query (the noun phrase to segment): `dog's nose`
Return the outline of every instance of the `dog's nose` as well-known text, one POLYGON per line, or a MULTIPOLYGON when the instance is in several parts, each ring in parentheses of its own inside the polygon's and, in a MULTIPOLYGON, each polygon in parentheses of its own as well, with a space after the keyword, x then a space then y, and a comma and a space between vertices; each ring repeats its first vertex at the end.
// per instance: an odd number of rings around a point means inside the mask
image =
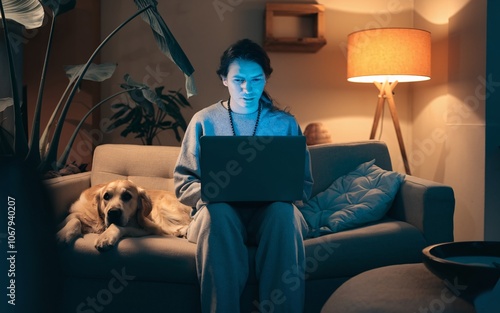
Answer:
POLYGON ((108 222, 109 224, 113 224, 120 225, 121 222, 122 212, 120 209, 110 209, 108 212, 107 216, 108 218, 108 222))

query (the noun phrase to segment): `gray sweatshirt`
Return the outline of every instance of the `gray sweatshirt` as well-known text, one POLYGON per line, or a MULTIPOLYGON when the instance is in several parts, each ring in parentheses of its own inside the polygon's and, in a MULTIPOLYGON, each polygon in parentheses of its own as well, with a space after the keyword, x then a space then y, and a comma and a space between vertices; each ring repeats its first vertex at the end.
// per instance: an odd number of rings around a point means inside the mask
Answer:
MULTIPOLYGON (((200 164, 199 160, 200 152, 200 148, 199 139, 203 136, 233 136, 228 111, 223 105, 221 100, 216 103, 195 113, 185 132, 180 152, 174 172, 174 183, 176 195, 183 204, 190 206, 194 208, 193 214, 205 204, 201 199, 200 164)), ((259 123, 256 132, 256 136, 265 136, 302 135, 301 129, 293 116, 286 112, 278 110, 272 110, 264 105, 261 112, 259 123)), ((249 114, 240 114, 232 112, 233 121, 236 135, 251 136, 254 129, 257 117, 257 112, 249 114)), ((309 151, 306 148, 305 177, 303 199, 304 203, 310 197, 313 181, 311 171, 309 151)))

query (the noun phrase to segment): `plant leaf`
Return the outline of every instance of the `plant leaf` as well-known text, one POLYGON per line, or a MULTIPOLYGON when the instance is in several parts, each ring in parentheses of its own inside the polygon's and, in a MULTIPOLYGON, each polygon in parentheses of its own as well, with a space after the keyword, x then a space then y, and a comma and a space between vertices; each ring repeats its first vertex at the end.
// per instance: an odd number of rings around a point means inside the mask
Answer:
POLYGON ((167 26, 157 9, 157 0, 133 0, 139 9, 143 8, 149 5, 153 6, 142 14, 143 20, 150 25, 155 39, 161 51, 177 65, 184 74, 186 79, 186 88, 188 96, 189 97, 196 94, 196 89, 192 75, 194 70, 189 60, 167 26))
POLYGON ((116 109, 125 107, 129 107, 123 103, 115 103, 110 106, 114 109, 116 109))
POLYGON ((144 136, 144 124, 141 124, 142 116, 142 110, 138 107, 134 108, 130 114, 134 116, 133 117, 130 122, 125 129, 125 130, 122 131, 121 136, 125 137, 130 133, 135 133, 140 134, 137 136, 144 136))
POLYGON ((115 129, 124 124, 125 124, 131 120, 133 116, 133 112, 132 111, 122 118, 118 119, 107 127, 106 131, 111 131, 115 129))
POLYGON ((171 129, 173 124, 173 122, 169 121, 164 121, 158 124, 160 125, 158 125, 162 130, 171 129))
POLYGON ((123 107, 109 118, 112 120, 113 120, 117 119, 122 116, 131 109, 128 107, 123 107))
POLYGON ((76 0, 40 0, 41 3, 49 8, 53 12, 54 16, 57 16, 62 14, 71 10, 75 7, 76 3, 76 0))
POLYGON ((132 100, 142 107, 143 107, 147 115, 150 116, 154 115, 154 109, 152 103, 157 103, 157 101, 162 101, 156 96, 155 92, 150 89, 147 85, 139 83, 132 79, 132 78, 128 73, 124 77, 126 84, 122 84, 121 87, 125 89, 129 89, 134 88, 134 90, 129 91, 129 95, 132 100))
POLYGON ((3 6, 6 19, 11 19, 22 25, 27 29, 33 29, 42 26, 43 21, 44 17, 44 11, 43 7, 38 0, 1 0, 3 6))
POLYGON ((191 107, 190 103, 188 101, 184 96, 183 94, 178 91, 168 91, 173 94, 173 99, 177 101, 182 107, 191 107))
POLYGON ((169 91, 170 94, 166 95, 161 95, 160 97, 165 101, 170 103, 171 101, 176 107, 181 108, 186 107, 190 107, 190 105, 186 98, 179 92, 177 91, 169 91))
POLYGON ((131 76, 130 74, 125 74, 124 77, 124 79, 127 85, 131 86, 129 87, 134 87, 139 89, 140 88, 148 87, 147 85, 136 82, 131 76))
POLYGON ((181 141, 181 137, 179 132, 177 128, 175 127, 173 127, 172 130, 173 130, 177 141, 179 142, 181 141))
POLYGON ((0 98, 0 113, 7 109, 9 107, 13 105, 13 99, 11 98, 0 98))
MULTIPOLYGON (((89 67, 82 79, 91 81, 100 82, 104 81, 112 76, 116 70, 117 64, 113 63, 109 63, 97 64, 92 63, 89 67)), ((82 65, 70 65, 65 67, 65 71, 67 76, 69 77, 70 81, 76 80, 80 76, 83 69, 85 65, 81 64, 82 65)))

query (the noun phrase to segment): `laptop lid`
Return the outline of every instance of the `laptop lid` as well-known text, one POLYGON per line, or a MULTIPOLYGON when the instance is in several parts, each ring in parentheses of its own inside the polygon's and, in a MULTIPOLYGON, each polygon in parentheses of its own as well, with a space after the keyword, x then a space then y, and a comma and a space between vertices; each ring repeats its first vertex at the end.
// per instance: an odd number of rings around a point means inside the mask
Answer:
POLYGON ((210 202, 226 202, 279 201, 289 202, 302 199, 304 183, 305 157, 306 141, 305 136, 204 136, 200 138, 201 152, 200 164, 201 170, 201 180, 202 200, 210 202))

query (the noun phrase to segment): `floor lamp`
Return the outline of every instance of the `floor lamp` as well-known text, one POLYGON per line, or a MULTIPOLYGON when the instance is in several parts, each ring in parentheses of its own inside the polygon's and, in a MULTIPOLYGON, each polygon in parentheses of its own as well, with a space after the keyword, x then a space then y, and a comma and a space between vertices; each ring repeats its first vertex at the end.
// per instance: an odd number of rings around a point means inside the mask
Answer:
POLYGON ((348 35, 347 62, 347 78, 349 82, 366 83, 374 83, 379 91, 377 104, 371 132, 370 139, 374 139, 382 113, 384 104, 387 101, 395 129, 406 173, 411 174, 394 98, 394 89, 398 83, 407 82, 425 81, 430 79, 431 63, 431 37, 428 31, 410 28, 381 28, 358 31, 348 35))

